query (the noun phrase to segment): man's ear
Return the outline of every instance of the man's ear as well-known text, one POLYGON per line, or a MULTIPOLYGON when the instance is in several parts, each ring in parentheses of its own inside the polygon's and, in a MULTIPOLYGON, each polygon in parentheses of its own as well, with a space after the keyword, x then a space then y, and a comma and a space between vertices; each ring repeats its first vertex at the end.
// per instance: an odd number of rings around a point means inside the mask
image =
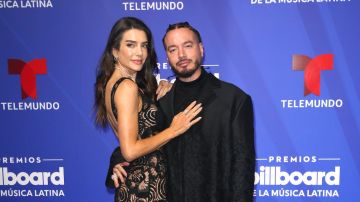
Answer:
POLYGON ((202 43, 200 41, 199 45, 200 47, 201 57, 204 57, 204 48, 202 43))

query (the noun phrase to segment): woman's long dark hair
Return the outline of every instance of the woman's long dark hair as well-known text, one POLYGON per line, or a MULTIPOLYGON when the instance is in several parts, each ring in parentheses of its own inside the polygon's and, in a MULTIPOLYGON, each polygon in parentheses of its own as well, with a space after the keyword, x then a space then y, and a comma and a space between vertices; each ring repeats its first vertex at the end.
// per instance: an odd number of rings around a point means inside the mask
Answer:
POLYGON ((117 21, 112 28, 108 39, 106 47, 100 59, 99 64, 97 68, 97 74, 95 86, 95 100, 94 107, 96 112, 96 116, 95 121, 98 126, 104 128, 108 125, 106 108, 105 107, 105 91, 106 85, 112 74, 114 70, 115 62, 112 52, 113 49, 119 49, 121 41, 125 32, 131 29, 136 29, 144 31, 147 37, 148 43, 147 52, 148 50, 148 55, 141 70, 137 74, 136 78, 136 82, 139 88, 143 91, 145 95, 151 97, 153 100, 155 97, 155 93, 157 85, 154 75, 158 71, 157 64, 157 56, 155 50, 151 31, 142 21, 136 18, 132 17, 124 17, 117 21))

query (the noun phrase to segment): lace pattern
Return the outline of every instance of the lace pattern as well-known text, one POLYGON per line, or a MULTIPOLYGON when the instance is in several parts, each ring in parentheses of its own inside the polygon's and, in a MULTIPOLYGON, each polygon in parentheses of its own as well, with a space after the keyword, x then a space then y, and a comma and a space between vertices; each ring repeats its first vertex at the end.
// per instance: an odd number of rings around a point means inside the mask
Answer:
MULTIPOLYGON (((141 157, 131 162, 129 166, 125 167, 128 174, 124 184, 123 182, 120 187, 116 189, 115 198, 115 202, 126 201, 146 202, 151 201, 166 201, 165 189, 166 187, 166 164, 163 151, 162 150, 158 150, 141 157)), ((139 139, 147 138, 155 133, 154 129, 157 123, 156 120, 156 113, 158 109, 154 103, 140 92, 142 99, 142 108, 138 115, 138 127, 139 131, 138 136, 139 139)), ((114 115, 117 117, 113 94, 120 83, 123 79, 123 78, 116 82, 112 90, 111 102, 114 115)))

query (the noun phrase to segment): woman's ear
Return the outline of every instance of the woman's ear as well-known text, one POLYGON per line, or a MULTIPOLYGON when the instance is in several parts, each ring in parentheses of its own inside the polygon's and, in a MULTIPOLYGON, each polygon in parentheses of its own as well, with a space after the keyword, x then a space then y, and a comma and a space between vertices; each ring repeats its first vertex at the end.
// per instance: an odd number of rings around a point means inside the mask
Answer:
POLYGON ((112 54, 113 58, 118 59, 118 56, 119 50, 118 50, 114 48, 112 50, 112 54))

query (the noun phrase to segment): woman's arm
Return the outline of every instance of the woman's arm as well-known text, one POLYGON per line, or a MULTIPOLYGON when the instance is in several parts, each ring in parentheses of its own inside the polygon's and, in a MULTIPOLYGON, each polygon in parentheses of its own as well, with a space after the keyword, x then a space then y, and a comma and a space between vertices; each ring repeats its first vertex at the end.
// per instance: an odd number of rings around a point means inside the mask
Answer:
POLYGON ((143 139, 138 139, 138 111, 141 106, 137 84, 130 80, 124 80, 117 89, 115 93, 115 104, 117 108, 118 119, 117 132, 118 137, 122 154, 125 159, 130 162, 159 148, 175 137, 183 133, 193 125, 199 121, 200 121, 201 117, 194 119, 197 114, 202 110, 201 105, 194 102, 186 109, 175 116, 169 128, 166 129, 156 135, 143 139))

